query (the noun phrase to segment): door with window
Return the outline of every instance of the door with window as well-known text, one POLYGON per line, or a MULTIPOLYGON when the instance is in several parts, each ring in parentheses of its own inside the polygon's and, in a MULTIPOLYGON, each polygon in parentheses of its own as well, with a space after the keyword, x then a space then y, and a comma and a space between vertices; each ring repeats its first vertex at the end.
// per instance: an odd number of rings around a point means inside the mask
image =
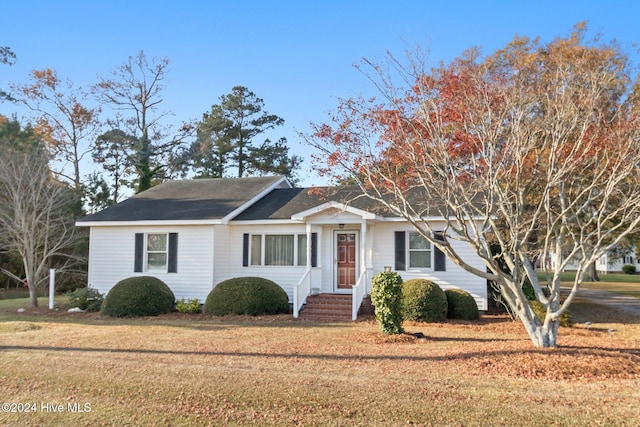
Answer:
POLYGON ((350 292, 352 288, 356 283, 358 266, 357 259, 357 232, 336 232, 335 239, 336 243, 335 250, 336 267, 335 292, 350 292))

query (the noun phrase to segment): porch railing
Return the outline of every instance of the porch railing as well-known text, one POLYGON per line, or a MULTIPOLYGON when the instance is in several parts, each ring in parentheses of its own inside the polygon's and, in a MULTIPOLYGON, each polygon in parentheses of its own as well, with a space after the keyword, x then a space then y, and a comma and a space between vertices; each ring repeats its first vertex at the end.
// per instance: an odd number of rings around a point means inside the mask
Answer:
POLYGON ((299 312, 305 302, 307 297, 310 293, 311 289, 311 268, 307 268, 304 274, 300 280, 293 288, 293 318, 299 318, 299 312))
POLYGON ((366 285, 368 274, 368 270, 364 268, 355 285, 353 286, 352 290, 353 294, 352 299, 352 319, 353 321, 357 320, 357 315, 363 300, 366 293, 366 285))

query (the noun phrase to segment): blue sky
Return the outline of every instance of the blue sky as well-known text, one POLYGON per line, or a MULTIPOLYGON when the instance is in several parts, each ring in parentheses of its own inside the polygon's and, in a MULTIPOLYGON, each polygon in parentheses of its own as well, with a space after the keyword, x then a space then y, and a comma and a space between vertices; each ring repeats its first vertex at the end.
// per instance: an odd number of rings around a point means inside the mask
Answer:
MULTIPOLYGON (((165 2, 125 0, 101 1, 54 0, 1 2, 2 24, 0 28, 0 46, 9 46, 18 57, 13 67, 0 66, 0 87, 6 88, 9 83, 25 83, 33 69, 51 68, 78 86, 92 85, 100 75, 105 77, 142 49, 148 57, 168 57, 171 63, 161 110, 174 113, 170 120, 176 125, 189 119, 198 119, 236 85, 245 86, 264 99, 267 111, 285 118, 285 124, 273 137, 287 136, 292 152, 305 157, 302 185, 322 184, 311 169, 310 150, 296 133, 310 131, 309 123, 326 121, 328 112, 335 108, 338 98, 373 93, 370 83, 353 67, 363 59, 382 59, 387 50, 399 55, 419 44, 430 51, 429 59, 435 64, 449 61, 470 47, 479 46, 488 54, 508 43, 515 35, 540 36, 544 42, 568 34, 576 22, 587 21, 590 35, 601 34, 605 40, 617 39, 637 62, 634 43, 640 42, 640 3, 635 0, 583 1, 466 1, 460 0, 438 1, 421 0, 369 1, 332 0, 170 1, 165 2)), ((11 104, 1 103, 0 115, 24 114, 11 104)))

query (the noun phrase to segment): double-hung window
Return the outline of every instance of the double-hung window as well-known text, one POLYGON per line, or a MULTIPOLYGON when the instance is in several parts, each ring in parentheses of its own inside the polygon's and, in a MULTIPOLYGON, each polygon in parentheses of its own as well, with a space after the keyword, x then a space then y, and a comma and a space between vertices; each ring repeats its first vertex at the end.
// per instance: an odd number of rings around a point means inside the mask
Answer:
MULTIPOLYGON (((446 271, 446 258, 443 252, 439 248, 423 237, 420 233, 412 231, 396 231, 394 234, 394 268, 399 271, 405 271, 410 269, 421 270, 446 271)), ((443 236, 441 232, 434 232, 434 238, 441 240, 443 236)))
POLYGON ((409 235, 408 249, 409 255, 409 268, 422 269, 430 269, 432 266, 432 252, 431 243, 424 238, 423 236, 416 232, 410 232, 409 235))
POLYGON ((134 265, 134 272, 158 272, 177 273, 178 255, 178 233, 135 233, 135 240, 134 265))
POLYGON ((146 253, 147 267, 147 271, 166 271, 167 267, 168 252, 167 247, 167 233, 149 233, 147 236, 146 253))

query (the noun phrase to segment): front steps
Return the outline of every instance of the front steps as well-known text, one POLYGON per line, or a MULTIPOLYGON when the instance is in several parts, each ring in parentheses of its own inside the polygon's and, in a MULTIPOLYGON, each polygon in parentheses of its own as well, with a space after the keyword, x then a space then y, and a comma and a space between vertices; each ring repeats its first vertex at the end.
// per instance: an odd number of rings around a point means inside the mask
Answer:
MULTIPOLYGON (((343 322, 352 320, 352 294, 320 294, 316 295, 308 296, 305 304, 299 314, 299 318, 303 320, 314 321, 336 321, 343 322)), ((359 314, 368 314, 373 311, 369 309, 371 305, 369 297, 365 297, 360 309, 359 314)))

